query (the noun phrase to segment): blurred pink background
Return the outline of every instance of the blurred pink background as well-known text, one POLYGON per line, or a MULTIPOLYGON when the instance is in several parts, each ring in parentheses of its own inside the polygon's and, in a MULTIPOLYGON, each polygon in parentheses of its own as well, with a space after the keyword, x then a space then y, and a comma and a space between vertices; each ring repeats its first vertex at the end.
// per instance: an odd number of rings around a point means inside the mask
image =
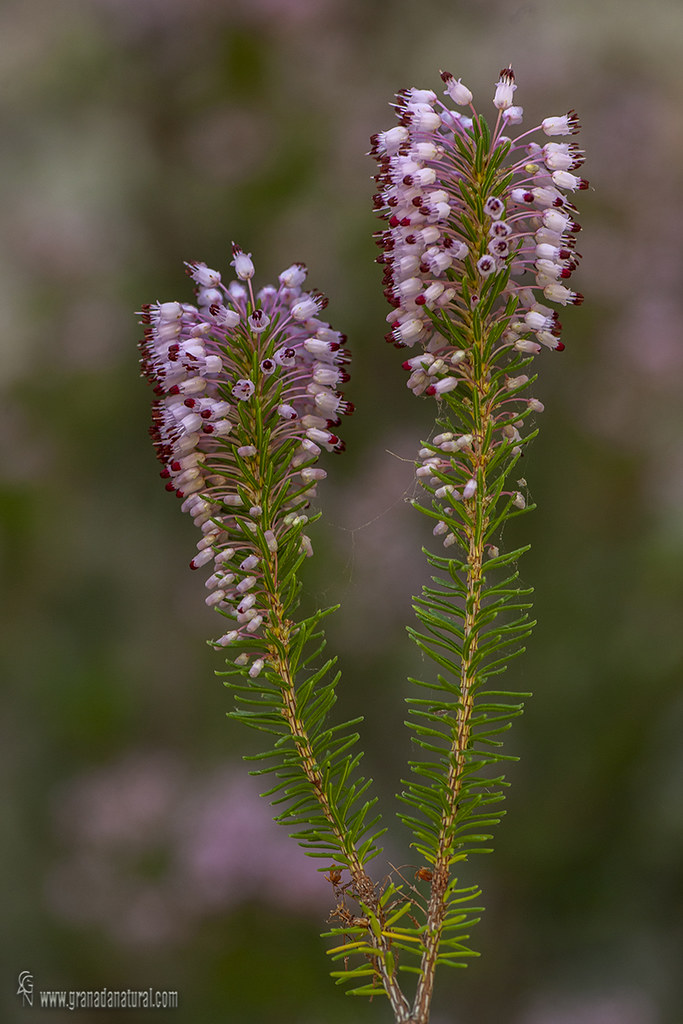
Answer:
MULTIPOLYGON (((227 269, 232 239, 253 253, 261 285, 296 259, 309 264, 309 281, 331 296, 327 314, 354 351, 346 456, 329 463, 304 601, 343 604, 328 630, 344 674, 339 713, 366 715, 367 761, 389 806, 410 751, 402 725, 406 676, 421 670, 406 634, 411 596, 425 580, 424 525, 404 500, 413 493, 412 461, 434 407, 409 395, 397 353, 383 342, 386 309, 372 242, 370 133, 392 125, 392 93, 409 85, 439 89, 439 68, 463 77, 486 113, 500 67, 514 64, 526 126, 574 107, 581 117, 591 191, 579 194, 582 308, 563 312, 565 353, 543 353, 535 392, 547 408, 523 470, 538 511, 518 524, 519 541, 534 544, 521 573, 536 589, 538 628, 506 682, 536 695, 507 743, 519 756, 495 855, 471 866, 488 910, 472 939, 483 955, 465 971, 440 977, 433 1024, 680 1024, 683 1001, 683 670, 683 245, 683 8, 678 1, 423 0, 6 0, 0 9, 1 239, 0 429, 3 607, 0 748, 6 788, 2 826, 1 1016, 11 1024, 42 1019, 15 995, 19 971, 31 969, 37 988, 177 987, 182 1004, 164 1020, 239 1024, 389 1021, 387 1007, 346 1001, 329 979, 321 932, 332 904, 330 886, 275 824, 240 758, 260 745, 224 718, 231 700, 214 673, 221 661, 204 643, 216 630, 200 581, 187 571, 196 538, 159 480, 147 432, 149 396, 138 375, 136 310, 147 301, 191 298, 183 259, 227 269)), ((387 837, 387 858, 399 867, 411 859, 397 827, 387 837)), ((112 1013, 79 1010, 81 1021, 107 1021, 112 1013)))

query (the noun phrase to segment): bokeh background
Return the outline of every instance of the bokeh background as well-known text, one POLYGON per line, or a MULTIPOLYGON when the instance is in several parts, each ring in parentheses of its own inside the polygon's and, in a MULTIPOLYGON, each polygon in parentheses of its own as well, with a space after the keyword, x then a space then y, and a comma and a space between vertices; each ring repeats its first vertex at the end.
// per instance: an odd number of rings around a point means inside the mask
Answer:
MULTIPOLYGON (((678 0, 384 0, 4 0, 0 7, 1 352, 2 682, 0 725, 3 788, 0 1016, 12 1024, 43 1020, 15 995, 19 971, 31 970, 36 989, 166 988, 180 990, 181 1009, 154 1017, 183 1024, 307 1024, 390 1020, 385 1005, 348 1001, 329 981, 321 931, 330 908, 330 887, 274 824, 240 760, 256 743, 224 718, 230 704, 205 639, 216 634, 215 616, 203 606, 203 581, 186 570, 196 538, 160 482, 147 436, 149 393, 138 375, 136 310, 146 301, 190 298, 185 258, 227 269, 232 238, 253 254, 263 284, 295 259, 310 265, 310 281, 331 296, 329 319, 351 337, 355 415, 344 424, 348 450, 319 494, 325 518, 315 529, 316 558, 307 566, 306 600, 343 604, 328 631, 345 673, 340 712, 366 715, 367 763, 389 805, 408 750, 402 724, 406 676, 420 667, 403 629, 424 576, 422 524, 405 500, 412 492, 412 458, 434 407, 409 395, 396 352, 383 342, 385 308, 372 240, 370 134, 392 124, 391 95, 406 85, 438 88, 440 67, 462 76, 485 109, 500 67, 513 62, 527 126, 575 106, 582 118, 592 192, 580 194, 583 308, 564 312, 566 352, 542 354, 536 391, 547 411, 523 469, 538 511, 520 522, 520 537, 534 541, 522 573, 535 587, 539 623, 525 658, 513 663, 507 682, 536 694, 507 748, 520 756, 495 854, 473 866, 489 908, 473 939, 483 958, 439 981, 434 1024, 679 1024, 683 1019, 683 308, 683 8, 678 0)), ((411 878, 415 868, 398 829, 388 837, 387 858, 411 878)), ((121 1015, 80 1011, 79 1020, 119 1020, 121 1015)))

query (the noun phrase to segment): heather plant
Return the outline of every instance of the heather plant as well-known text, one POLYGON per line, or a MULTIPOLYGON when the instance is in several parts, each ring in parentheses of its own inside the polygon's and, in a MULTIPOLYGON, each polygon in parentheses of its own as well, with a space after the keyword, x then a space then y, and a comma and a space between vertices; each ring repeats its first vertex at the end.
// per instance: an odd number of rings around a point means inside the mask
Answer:
POLYGON ((385 223, 377 237, 389 305, 387 342, 412 352, 403 362, 411 392, 435 403, 435 430, 419 447, 415 473, 425 497, 412 503, 433 525, 434 547, 425 553, 432 575, 413 605, 417 621, 408 631, 432 669, 425 679, 411 679, 408 725, 416 751, 400 793, 400 818, 411 833, 413 872, 371 869, 384 830, 370 783, 360 772, 359 718, 338 725, 330 717, 340 676, 326 651, 322 623, 330 608, 299 615, 300 572, 313 550, 309 533, 317 485, 327 475, 320 458, 345 449, 337 431, 353 407, 341 394, 350 361, 345 337, 320 317, 327 303, 321 293, 305 290, 307 268, 297 262, 279 274, 278 284, 255 290, 252 256, 233 244, 234 281, 225 286, 219 273, 202 263, 187 264, 196 288, 196 305, 165 301, 143 308, 142 368, 155 390, 152 436, 168 490, 175 493, 201 533, 191 568, 209 567, 206 603, 221 615, 221 634, 212 643, 228 655, 224 676, 235 697, 233 717, 263 733, 267 742, 251 773, 273 777, 264 794, 280 809, 277 817, 326 874, 334 894, 328 933, 335 980, 357 995, 387 995, 396 1022, 428 1022, 437 966, 464 966, 473 955, 468 936, 480 913, 478 886, 460 878, 474 854, 488 852, 506 787, 503 737, 528 697, 497 682, 532 631, 530 589, 520 583, 517 564, 529 545, 505 547, 507 523, 531 510, 517 468, 544 405, 529 393, 536 356, 564 349, 556 306, 582 303, 567 282, 578 264, 576 210, 567 195, 588 186, 577 173, 584 155, 571 138, 579 129, 573 110, 524 132, 512 68, 505 68, 495 86, 493 126, 475 109, 469 88, 444 71, 445 103, 432 90, 408 89, 396 95, 397 124, 371 138, 371 152, 377 163, 375 209, 385 223))

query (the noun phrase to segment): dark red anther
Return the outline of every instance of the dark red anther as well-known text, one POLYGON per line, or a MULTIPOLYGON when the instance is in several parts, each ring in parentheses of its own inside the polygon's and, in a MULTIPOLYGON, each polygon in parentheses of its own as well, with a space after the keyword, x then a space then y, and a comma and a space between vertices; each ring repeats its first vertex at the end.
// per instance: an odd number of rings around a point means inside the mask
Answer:
POLYGON ((169 481, 165 486, 165 490, 169 492, 171 492, 175 491, 175 487, 172 481, 169 481))
POLYGON ((163 479, 168 479, 170 476, 170 472, 168 468, 164 467, 160 472, 159 476, 163 479))
POLYGON ((400 222, 400 221, 395 215, 391 215, 393 216, 389 219, 389 223, 392 228, 395 228, 399 226, 400 222))
POLYGON ((210 419, 212 414, 211 410, 209 409, 204 409, 200 414, 201 418, 206 419, 210 419))
POLYGON ((180 463, 178 460, 174 460, 170 465, 170 469, 174 472, 179 472, 182 468, 180 463))
POLYGON ((423 294, 416 296, 414 300, 416 305, 425 305, 426 301, 426 297, 423 294))
POLYGON ((179 489, 175 492, 177 498, 182 499, 185 497, 185 493, 180 489, 179 489))
POLYGON ((154 387, 153 391, 156 395, 160 396, 164 394, 164 390, 163 385, 159 384, 154 387))
POLYGON ((178 385, 174 385, 168 390, 168 395, 173 396, 180 394, 180 389, 178 385))
POLYGON ((202 426, 202 432, 206 434, 212 434, 214 431, 214 426, 211 424, 207 423, 202 426))
POLYGON ((187 407, 191 409, 196 405, 196 401, 194 398, 188 397, 190 398, 185 399, 183 404, 187 407))

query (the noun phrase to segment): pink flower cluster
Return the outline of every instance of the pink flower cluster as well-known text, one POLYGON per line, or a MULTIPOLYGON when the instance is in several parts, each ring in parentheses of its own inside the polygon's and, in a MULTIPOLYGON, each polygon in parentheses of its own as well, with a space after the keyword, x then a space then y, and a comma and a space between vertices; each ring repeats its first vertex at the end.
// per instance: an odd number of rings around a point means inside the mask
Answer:
POLYGON ((137 948, 193 942, 196 928, 216 914, 224 915, 248 903, 259 902, 294 914, 319 913, 325 906, 329 884, 308 866, 306 857, 274 822, 266 802, 257 799, 262 785, 228 765, 205 769, 197 776, 185 764, 163 750, 132 750, 59 786, 52 797, 55 834, 60 853, 47 869, 45 892, 48 905, 60 919, 82 928, 102 930, 113 942, 137 948))
POLYGON ((374 206, 388 226, 376 236, 385 268, 385 294, 393 309, 386 319, 392 327, 386 339, 397 347, 420 345, 426 354, 403 364, 412 373, 407 385, 417 394, 441 395, 457 386, 462 346, 448 344, 448 324, 461 325, 466 335, 471 328, 473 311, 497 275, 511 274, 486 321, 490 329, 502 324, 502 344, 534 356, 543 346, 562 350, 558 312, 547 304, 580 304, 583 296, 566 285, 580 258, 575 248, 578 226, 567 194, 587 188, 588 182, 575 173, 585 158, 576 144, 554 138, 574 135, 579 127, 575 113, 546 118, 539 126, 512 139, 506 132, 522 121, 522 108, 512 102, 516 88, 512 68, 502 70, 493 98, 498 117, 491 132, 473 106, 471 91, 448 72, 442 73, 446 96, 454 105, 470 108, 467 114, 440 100, 434 91, 411 88, 396 95, 397 126, 373 136, 371 152, 379 166, 374 206), (550 140, 542 145, 530 137, 540 132, 550 140))
MULTIPOLYGON (((326 472, 315 465, 322 450, 342 452, 344 444, 335 432, 340 415, 354 411, 337 388, 348 379, 345 337, 318 316, 328 303, 320 293, 303 291, 307 272, 304 264, 293 264, 279 275, 278 286, 252 290, 254 266, 250 256, 233 244, 233 265, 237 279, 224 286, 219 273, 200 262, 187 265, 196 286, 196 306, 169 301, 143 307, 142 371, 154 389, 152 438, 163 469, 161 474, 202 533, 191 568, 213 563, 206 603, 235 621, 217 642, 222 646, 261 635, 268 618, 262 586, 264 553, 275 553, 284 534, 306 522, 302 512, 326 472)), ((257 657, 250 670, 256 676, 264 663, 257 657)), ((310 554, 310 540, 302 534, 302 547, 310 554)))

